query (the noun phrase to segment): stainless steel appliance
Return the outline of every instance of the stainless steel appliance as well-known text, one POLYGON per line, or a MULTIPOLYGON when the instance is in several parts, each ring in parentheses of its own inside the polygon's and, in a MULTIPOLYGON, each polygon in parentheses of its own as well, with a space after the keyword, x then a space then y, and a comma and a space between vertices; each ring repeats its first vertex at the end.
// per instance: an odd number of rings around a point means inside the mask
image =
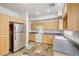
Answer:
POLYGON ((14 52, 24 47, 25 45, 25 41, 26 43, 25 39, 25 35, 24 31, 25 33, 24 28, 24 24, 20 24, 14 23, 13 26, 13 52, 14 52))

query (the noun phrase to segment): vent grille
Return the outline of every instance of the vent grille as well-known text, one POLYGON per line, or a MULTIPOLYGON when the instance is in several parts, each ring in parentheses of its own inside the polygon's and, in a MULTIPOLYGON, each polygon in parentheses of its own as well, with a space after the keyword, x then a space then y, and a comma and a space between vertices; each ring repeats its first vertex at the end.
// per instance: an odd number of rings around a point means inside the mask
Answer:
POLYGON ((55 3, 52 3, 47 6, 51 7, 54 7, 55 5, 55 3))

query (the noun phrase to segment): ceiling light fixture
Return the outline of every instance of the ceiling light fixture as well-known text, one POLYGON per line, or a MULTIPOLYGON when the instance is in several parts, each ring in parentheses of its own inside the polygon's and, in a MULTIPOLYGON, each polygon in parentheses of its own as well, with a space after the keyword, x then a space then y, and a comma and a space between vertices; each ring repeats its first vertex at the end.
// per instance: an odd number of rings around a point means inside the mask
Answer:
POLYGON ((51 3, 47 6, 52 7, 56 6, 55 5, 55 3, 51 3))
POLYGON ((47 12, 50 13, 50 9, 48 9, 47 12))
POLYGON ((36 11, 36 15, 39 15, 41 13, 37 12, 36 11))

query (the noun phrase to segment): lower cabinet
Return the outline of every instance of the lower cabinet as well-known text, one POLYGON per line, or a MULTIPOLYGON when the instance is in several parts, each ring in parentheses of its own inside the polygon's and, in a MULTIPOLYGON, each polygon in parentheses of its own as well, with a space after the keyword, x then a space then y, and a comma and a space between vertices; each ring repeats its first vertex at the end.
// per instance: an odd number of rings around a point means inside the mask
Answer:
POLYGON ((54 36, 53 35, 43 34, 42 39, 43 44, 44 43, 53 44, 54 36))
POLYGON ((29 34, 29 41, 35 41, 35 34, 29 34))
POLYGON ((54 36, 53 35, 48 35, 48 34, 42 34, 42 38, 38 37, 36 38, 37 34, 29 34, 29 41, 33 41, 33 42, 36 42, 39 41, 40 43, 47 43, 47 44, 53 44, 53 41, 54 41, 54 36), (42 39, 42 42, 40 42, 40 40, 42 39), (39 39, 39 40, 38 39, 39 39))
POLYGON ((9 51, 9 35, 0 35, 0 55, 4 55, 8 53, 9 51))

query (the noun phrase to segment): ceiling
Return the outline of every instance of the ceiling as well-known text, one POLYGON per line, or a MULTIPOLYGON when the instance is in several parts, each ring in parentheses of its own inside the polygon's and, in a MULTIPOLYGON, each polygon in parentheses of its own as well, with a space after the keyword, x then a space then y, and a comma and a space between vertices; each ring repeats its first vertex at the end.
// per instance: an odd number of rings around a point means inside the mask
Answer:
POLYGON ((49 3, 0 3, 0 6, 7 8, 20 14, 27 12, 29 13, 29 15, 31 18, 40 16, 51 15, 51 14, 56 15, 58 14, 58 10, 61 9, 62 11, 62 9, 64 5, 65 4, 61 4, 55 3, 56 4, 52 3, 53 4, 49 3), (50 6, 49 7, 49 5, 50 5, 50 6))

